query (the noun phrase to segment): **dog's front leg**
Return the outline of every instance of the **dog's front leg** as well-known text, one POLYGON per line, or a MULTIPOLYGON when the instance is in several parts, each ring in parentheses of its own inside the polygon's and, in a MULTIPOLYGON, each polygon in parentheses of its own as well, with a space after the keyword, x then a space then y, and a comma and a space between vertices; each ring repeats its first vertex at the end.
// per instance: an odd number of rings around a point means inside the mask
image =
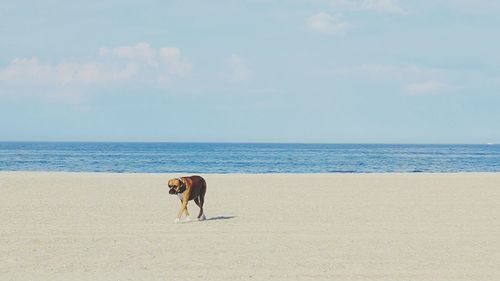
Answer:
POLYGON ((187 219, 188 221, 189 219, 189 215, 187 206, 188 204, 188 198, 190 197, 184 196, 183 195, 182 205, 178 213, 178 217, 176 218, 174 222, 180 222, 180 220, 184 212, 186 213, 187 219))

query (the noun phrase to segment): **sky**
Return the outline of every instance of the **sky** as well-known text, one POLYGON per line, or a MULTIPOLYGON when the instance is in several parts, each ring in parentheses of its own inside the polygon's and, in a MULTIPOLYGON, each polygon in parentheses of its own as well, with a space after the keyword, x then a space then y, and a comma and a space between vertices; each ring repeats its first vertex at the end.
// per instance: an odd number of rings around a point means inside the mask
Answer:
POLYGON ((339 143, 500 143, 500 0, 318 0, 122 1, 42 1, 2 0, 0 7, 0 141, 124 141, 169 142, 289 142, 339 143))

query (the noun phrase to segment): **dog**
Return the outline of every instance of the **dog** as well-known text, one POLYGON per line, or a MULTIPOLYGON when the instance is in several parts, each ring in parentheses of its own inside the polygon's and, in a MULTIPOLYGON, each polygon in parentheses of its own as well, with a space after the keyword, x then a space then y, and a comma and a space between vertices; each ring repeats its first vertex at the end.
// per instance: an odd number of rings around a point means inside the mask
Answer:
POLYGON ((206 193, 206 181, 202 177, 194 175, 190 177, 181 177, 168 180, 169 194, 173 195, 177 195, 181 201, 181 207, 179 211, 178 215, 174 222, 179 223, 184 211, 186 215, 186 220, 190 220, 187 206, 189 200, 194 200, 200 209, 197 219, 201 221, 206 219, 203 209, 205 193, 206 193))

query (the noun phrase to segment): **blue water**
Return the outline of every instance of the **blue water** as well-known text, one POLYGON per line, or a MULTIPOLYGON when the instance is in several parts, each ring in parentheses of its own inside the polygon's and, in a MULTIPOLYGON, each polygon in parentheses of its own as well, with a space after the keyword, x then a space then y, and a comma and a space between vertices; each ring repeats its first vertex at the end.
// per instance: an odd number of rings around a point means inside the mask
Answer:
POLYGON ((39 142, 0 142, 0 170, 7 171, 21 170, 26 171, 80 171, 97 172, 198 173, 280 173, 367 172, 500 172, 500 145, 446 145, 380 144, 273 144, 227 143, 117 143, 39 142))

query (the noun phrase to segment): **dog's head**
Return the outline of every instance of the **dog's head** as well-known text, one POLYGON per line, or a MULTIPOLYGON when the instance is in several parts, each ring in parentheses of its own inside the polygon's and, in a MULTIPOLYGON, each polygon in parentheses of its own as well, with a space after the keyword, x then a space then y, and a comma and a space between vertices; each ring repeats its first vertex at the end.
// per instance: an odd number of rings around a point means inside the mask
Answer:
POLYGON ((180 178, 176 178, 168 181, 169 190, 169 194, 170 194, 174 195, 179 193, 183 193, 186 187, 185 186, 185 185, 180 178))

